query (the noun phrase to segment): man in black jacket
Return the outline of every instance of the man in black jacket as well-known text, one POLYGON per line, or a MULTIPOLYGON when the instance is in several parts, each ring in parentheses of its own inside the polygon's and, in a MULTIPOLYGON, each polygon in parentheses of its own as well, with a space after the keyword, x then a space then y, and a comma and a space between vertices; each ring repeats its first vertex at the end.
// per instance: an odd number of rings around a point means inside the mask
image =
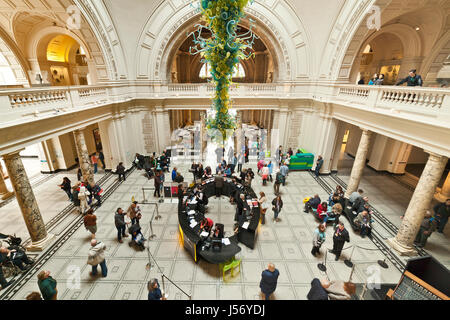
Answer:
POLYGON ((304 212, 307 213, 313 208, 313 209, 317 209, 318 206, 321 202, 321 200, 318 194, 315 194, 314 197, 310 198, 305 204, 304 212))
POLYGON ((447 199, 445 203, 440 203, 436 205, 433 209, 438 226, 438 231, 439 233, 443 233, 444 228, 448 221, 450 213, 450 199, 447 199))
POLYGON ((122 162, 120 162, 118 166, 116 168, 116 172, 119 176, 119 181, 121 181, 121 177, 123 177, 123 181, 127 180, 125 178, 125 167, 124 167, 122 162))
POLYGON ((124 220, 124 217, 125 215, 122 209, 120 208, 118 208, 116 212, 114 220, 115 220, 115 225, 118 231, 118 241, 123 244, 122 237, 127 237, 129 236, 125 234, 126 224, 124 220))
POLYGON ((396 85, 398 86, 406 82, 407 82, 407 86, 422 86, 423 82, 421 76, 416 74, 416 69, 412 69, 409 73, 409 76, 399 81, 396 85))
POLYGON ((345 229, 344 224, 343 222, 340 222, 335 230, 333 237, 333 249, 328 251, 336 255, 335 260, 336 261, 338 261, 345 243, 346 242, 350 242, 349 232, 345 229))
POLYGON ((319 279, 318 278, 314 278, 311 283, 311 288, 307 296, 308 301, 309 300, 328 300, 328 294, 326 290, 323 287, 319 279))

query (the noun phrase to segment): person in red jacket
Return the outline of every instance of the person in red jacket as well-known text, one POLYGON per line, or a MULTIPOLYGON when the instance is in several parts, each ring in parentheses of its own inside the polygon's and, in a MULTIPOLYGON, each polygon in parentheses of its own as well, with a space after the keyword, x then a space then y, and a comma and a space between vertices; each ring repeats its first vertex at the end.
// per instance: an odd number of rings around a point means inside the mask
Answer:
POLYGON ((209 233, 214 224, 212 220, 209 218, 203 218, 200 225, 200 229, 205 229, 203 230, 209 233))
POLYGON ((328 216, 327 211, 327 204, 326 202, 322 202, 322 203, 318 205, 317 210, 317 217, 320 221, 324 221, 324 219, 328 216))

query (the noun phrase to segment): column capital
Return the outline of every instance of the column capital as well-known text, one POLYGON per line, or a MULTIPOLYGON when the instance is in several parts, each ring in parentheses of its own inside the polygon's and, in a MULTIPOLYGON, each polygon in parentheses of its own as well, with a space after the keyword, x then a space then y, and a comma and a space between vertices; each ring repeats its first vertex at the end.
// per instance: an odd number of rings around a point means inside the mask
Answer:
POLYGON ((443 159, 447 159, 447 157, 436 153, 434 152, 423 149, 424 152, 429 154, 429 159, 433 159, 438 161, 443 159))
POLYGON ((363 134, 372 134, 372 130, 371 132, 369 129, 361 127, 359 127, 362 131, 363 134))
POLYGON ((25 148, 21 148, 21 149, 16 150, 12 152, 8 153, 2 155, 3 159, 12 159, 20 156, 19 153, 24 150, 25 150, 25 148))

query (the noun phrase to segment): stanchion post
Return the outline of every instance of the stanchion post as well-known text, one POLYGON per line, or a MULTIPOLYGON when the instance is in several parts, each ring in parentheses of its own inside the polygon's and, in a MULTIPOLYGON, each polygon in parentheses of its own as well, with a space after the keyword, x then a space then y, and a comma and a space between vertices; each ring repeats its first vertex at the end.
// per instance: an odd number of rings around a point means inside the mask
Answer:
POLYGON ((353 262, 351 261, 352 257, 355 247, 356 246, 353 246, 351 254, 349 258, 350 259, 345 259, 344 262, 345 265, 351 268, 352 266, 353 268, 353 262))
MULTIPOLYGON (((379 260, 377 261, 379 265, 383 268, 387 269, 388 268, 388 264, 386 262, 386 256, 383 260, 379 260)), ((388 253, 389 254, 391 254, 391 248, 389 248, 388 253)))
POLYGON ((327 268, 326 267, 327 251, 327 249, 325 252, 324 259, 323 263, 319 263, 317 266, 320 271, 325 272, 326 272, 327 268))
POLYGON ((351 271, 348 282, 351 282, 352 277, 355 267, 353 264, 351 271))
POLYGON ((162 217, 159 215, 159 206, 156 202, 155 207, 156 205, 156 212, 157 214, 155 218, 157 220, 158 220, 162 217))

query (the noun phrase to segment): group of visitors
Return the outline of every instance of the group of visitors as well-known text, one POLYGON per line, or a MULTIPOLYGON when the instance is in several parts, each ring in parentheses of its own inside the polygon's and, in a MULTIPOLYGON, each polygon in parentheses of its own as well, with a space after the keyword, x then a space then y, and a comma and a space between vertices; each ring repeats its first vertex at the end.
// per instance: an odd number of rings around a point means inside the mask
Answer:
POLYGON ((78 181, 72 188, 70 179, 68 177, 64 177, 62 182, 59 186, 62 190, 66 192, 70 200, 74 205, 80 213, 84 214, 93 205, 93 199, 97 200, 96 201, 95 205, 100 208, 101 204, 101 194, 104 190, 97 184, 92 185, 87 182, 78 181))
MULTIPOLYGON (((399 80, 396 84, 397 86, 401 85, 406 82, 408 87, 409 86, 421 86, 423 85, 423 81, 421 76, 416 74, 416 69, 411 69, 409 72, 408 76, 404 78, 399 80)), ((371 79, 369 80, 368 85, 383 85, 383 83, 385 79, 385 75, 383 74, 379 74, 375 73, 371 79)), ((361 78, 358 82, 359 85, 364 85, 365 81, 364 77, 361 77, 361 78)))

